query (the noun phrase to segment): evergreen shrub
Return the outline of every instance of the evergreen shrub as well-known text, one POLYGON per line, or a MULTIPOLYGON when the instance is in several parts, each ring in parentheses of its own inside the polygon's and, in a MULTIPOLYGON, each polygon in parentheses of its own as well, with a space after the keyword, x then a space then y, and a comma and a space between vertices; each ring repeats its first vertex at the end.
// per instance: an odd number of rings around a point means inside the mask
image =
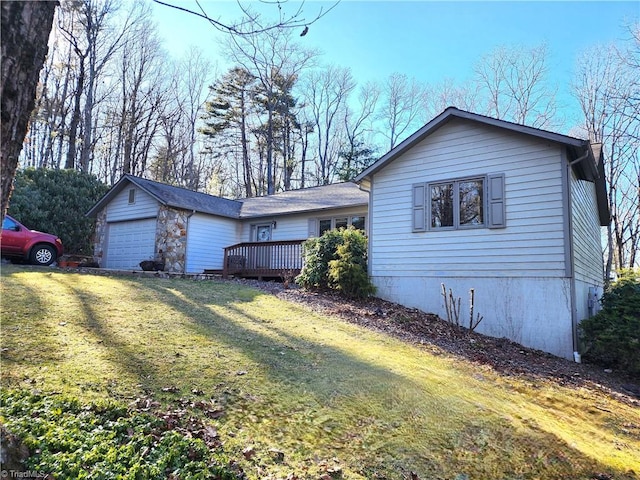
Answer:
POLYGON ((61 238, 66 253, 88 255, 93 253, 92 239, 95 226, 95 219, 86 217, 85 214, 110 188, 98 180, 95 176, 73 170, 37 169, 30 168, 17 172, 9 207, 9 213, 29 228, 57 235, 61 238))
POLYGON ((375 293, 375 288, 367 275, 367 239, 363 232, 352 227, 345 229, 334 230, 325 232, 321 237, 308 239, 303 245, 304 267, 295 281, 305 288, 323 290, 328 289, 335 290, 351 297, 363 298, 375 293))
POLYGON ((587 361, 609 368, 614 368, 632 375, 640 375, 640 270, 625 270, 620 273, 618 278, 607 290, 601 299, 602 309, 593 317, 583 320, 580 324, 581 339, 584 346, 582 357, 587 361))

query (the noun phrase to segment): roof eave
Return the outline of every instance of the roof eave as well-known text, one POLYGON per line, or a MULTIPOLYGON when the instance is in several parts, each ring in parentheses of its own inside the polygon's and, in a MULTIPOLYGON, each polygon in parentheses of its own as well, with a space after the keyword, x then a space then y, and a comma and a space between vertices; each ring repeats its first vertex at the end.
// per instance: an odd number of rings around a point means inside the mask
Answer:
POLYGON ((601 226, 608 226, 611 221, 611 214, 608 199, 606 181, 606 176, 604 166, 604 152, 601 144, 591 144, 591 150, 594 156, 594 166, 596 173, 594 181, 596 192, 596 198, 600 223, 601 226))
POLYGON ((110 190, 100 199, 96 203, 90 210, 85 213, 85 216, 90 217, 95 216, 117 195, 124 189, 127 183, 133 184, 144 191, 162 204, 167 204, 163 200, 140 184, 136 181, 136 177, 129 174, 124 174, 116 184, 112 186, 110 190))
POLYGON ((295 215, 341 209, 347 208, 368 207, 368 202, 362 202, 358 203, 353 203, 345 205, 335 206, 329 206, 291 211, 281 212, 275 212, 243 215, 242 212, 238 218, 241 220, 246 220, 284 216, 291 215, 295 215))
POLYGON ((583 148, 586 141, 564 135, 489 117, 461 110, 454 107, 448 107, 443 112, 402 142, 355 178, 355 182, 360 183, 366 178, 370 177, 432 133, 450 121, 455 118, 464 119, 540 138, 574 148, 583 148))

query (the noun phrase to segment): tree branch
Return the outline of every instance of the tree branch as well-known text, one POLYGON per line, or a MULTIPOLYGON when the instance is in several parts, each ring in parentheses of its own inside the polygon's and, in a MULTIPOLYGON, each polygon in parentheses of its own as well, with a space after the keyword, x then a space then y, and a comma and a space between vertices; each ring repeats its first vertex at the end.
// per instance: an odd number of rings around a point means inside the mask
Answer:
POLYGON ((282 8, 282 3, 286 3, 287 0, 266 1, 262 3, 277 5, 279 12, 279 17, 278 22, 273 24, 263 25, 258 22, 258 16, 252 14, 238 1, 239 6, 247 19, 236 25, 228 25, 218 20, 211 18, 204 9, 198 0, 195 1, 201 12, 195 11, 176 5, 159 0, 151 0, 155 3, 175 9, 198 17, 208 21, 214 28, 225 33, 240 35, 251 35, 265 32, 274 29, 280 29, 285 28, 289 29, 305 27, 308 31, 308 26, 314 23, 323 17, 339 4, 341 0, 338 0, 327 9, 321 7, 318 13, 312 20, 308 21, 299 17, 302 13, 303 2, 296 12, 288 18, 283 17, 282 8), (258 28, 246 31, 241 28, 247 24, 258 25, 258 28))

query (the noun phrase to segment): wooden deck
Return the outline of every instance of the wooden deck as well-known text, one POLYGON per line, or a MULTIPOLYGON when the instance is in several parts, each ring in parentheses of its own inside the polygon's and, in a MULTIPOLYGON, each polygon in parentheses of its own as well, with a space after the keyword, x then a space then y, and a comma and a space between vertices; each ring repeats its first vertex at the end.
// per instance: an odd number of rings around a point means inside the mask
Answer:
POLYGON ((289 241, 261 242, 247 242, 225 247, 222 277, 227 278, 231 275, 235 276, 257 278, 272 278, 291 279, 299 274, 302 268, 302 244, 305 240, 293 240, 289 241))

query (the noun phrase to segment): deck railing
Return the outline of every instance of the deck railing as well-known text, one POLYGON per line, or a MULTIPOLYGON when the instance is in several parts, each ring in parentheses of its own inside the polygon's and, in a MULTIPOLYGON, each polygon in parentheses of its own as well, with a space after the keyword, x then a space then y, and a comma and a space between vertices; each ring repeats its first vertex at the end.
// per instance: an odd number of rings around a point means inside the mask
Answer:
POLYGON ((287 278, 299 274, 302 268, 302 244, 305 240, 291 240, 289 241, 257 242, 246 242, 226 247, 224 252, 223 277, 226 278, 230 275, 249 277, 274 277, 287 278))

